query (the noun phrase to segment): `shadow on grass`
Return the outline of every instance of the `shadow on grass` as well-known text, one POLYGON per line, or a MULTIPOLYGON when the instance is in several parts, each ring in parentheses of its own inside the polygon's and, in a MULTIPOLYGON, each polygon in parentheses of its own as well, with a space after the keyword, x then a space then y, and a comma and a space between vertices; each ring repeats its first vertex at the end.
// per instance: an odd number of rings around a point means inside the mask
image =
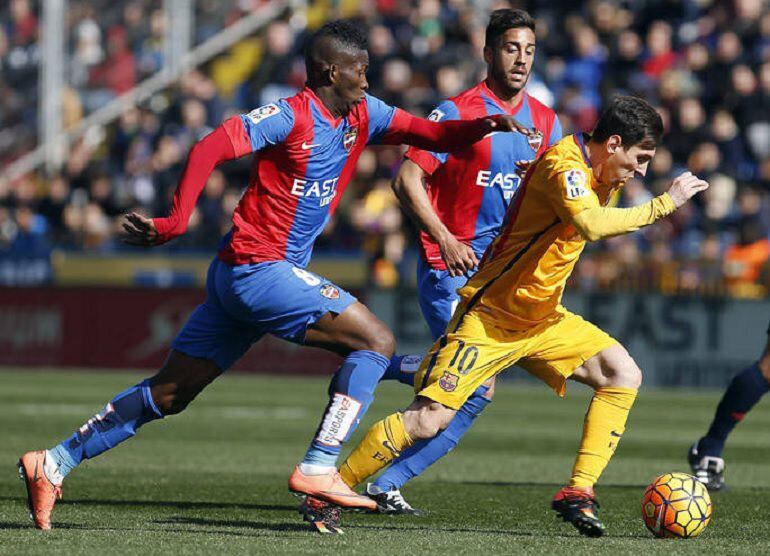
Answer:
MULTIPOLYGON (((116 500, 92 499, 84 498, 80 499, 66 498, 57 503, 57 505, 94 505, 144 507, 165 507, 181 509, 235 509, 277 511, 296 511, 298 506, 286 505, 243 503, 195 501, 138 500, 116 500)), ((0 496, 0 501, 17 501, 26 504, 26 497, 20 497, 0 496)))
MULTIPOLYGON (((563 483, 547 482, 503 481, 461 481, 455 484, 475 486, 515 487, 553 487, 557 490, 565 485, 563 483)), ((644 489, 648 485, 636 484, 601 484, 600 487, 610 489, 644 489)))
MULTIPOLYGON (((418 525, 405 527, 398 525, 387 524, 379 525, 347 524, 343 522, 343 531, 348 532, 383 532, 412 534, 416 531, 439 534, 454 533, 460 533, 486 535, 535 538, 544 536, 542 532, 537 532, 517 530, 491 529, 468 527, 447 527, 418 525)), ((152 523, 163 525, 167 524, 174 525, 182 524, 213 528, 218 532, 223 528, 240 528, 279 532, 298 532, 309 533, 314 531, 309 525, 298 523, 277 523, 243 520, 222 520, 199 518, 176 517, 169 520, 157 520, 152 523)), ((568 531, 548 533, 549 537, 569 538, 574 539, 580 538, 579 533, 568 531)), ((621 536, 626 539, 649 539, 647 534, 630 534, 621 536)))

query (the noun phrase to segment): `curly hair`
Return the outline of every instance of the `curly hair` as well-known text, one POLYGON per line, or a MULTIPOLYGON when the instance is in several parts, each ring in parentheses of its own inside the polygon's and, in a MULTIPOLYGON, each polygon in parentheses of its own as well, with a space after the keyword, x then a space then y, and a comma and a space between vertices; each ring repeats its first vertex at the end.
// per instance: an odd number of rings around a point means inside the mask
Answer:
POLYGON ((332 38, 343 46, 357 50, 368 50, 368 40, 364 27, 350 20, 334 20, 326 23, 312 35, 306 44, 305 51, 305 56, 306 64, 310 67, 311 54, 315 49, 319 41, 326 38, 332 38))

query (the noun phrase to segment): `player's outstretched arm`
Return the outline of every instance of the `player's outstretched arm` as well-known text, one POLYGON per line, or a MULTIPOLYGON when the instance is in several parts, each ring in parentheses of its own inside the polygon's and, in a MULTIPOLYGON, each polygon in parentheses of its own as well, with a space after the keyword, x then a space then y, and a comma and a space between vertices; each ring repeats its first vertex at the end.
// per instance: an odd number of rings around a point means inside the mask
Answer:
POLYGON ((478 141, 488 134, 494 132, 518 132, 528 136, 534 132, 516 121, 512 116, 500 114, 472 120, 450 120, 437 122, 415 117, 399 109, 396 117, 398 121, 396 127, 397 131, 386 138, 383 142, 391 144, 406 144, 426 150, 437 152, 452 152, 478 141))
POLYGON ((456 239, 435 213, 425 189, 424 182, 425 173, 421 167, 411 160, 405 158, 391 187, 403 207, 420 228, 438 243, 442 257, 451 276, 459 276, 476 267, 479 262, 472 248, 456 239))
POLYGON ((589 241, 594 241, 634 231, 651 224, 672 213, 684 204, 697 193, 708 188, 708 183, 689 172, 685 172, 676 178, 667 192, 639 206, 628 208, 593 207, 576 214, 572 219, 572 223, 585 239, 589 241))
POLYGON ((224 126, 219 126, 211 133, 195 144, 190 152, 182 177, 174 194, 170 213, 168 217, 150 219, 133 212, 125 216, 123 227, 126 233, 124 242, 132 245, 147 246, 159 245, 182 234, 186 231, 190 216, 196 204, 198 198, 209 176, 218 163, 236 158, 235 150, 224 126))

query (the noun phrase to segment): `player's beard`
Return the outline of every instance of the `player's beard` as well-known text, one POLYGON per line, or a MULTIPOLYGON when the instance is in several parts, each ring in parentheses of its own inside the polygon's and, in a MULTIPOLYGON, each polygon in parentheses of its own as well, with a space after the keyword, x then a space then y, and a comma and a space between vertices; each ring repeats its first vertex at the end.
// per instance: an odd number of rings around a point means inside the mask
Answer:
POLYGON ((513 82, 510 76, 510 71, 502 68, 492 68, 491 74, 496 82, 505 92, 507 96, 513 97, 525 88, 532 71, 527 73, 525 79, 520 82, 513 82))

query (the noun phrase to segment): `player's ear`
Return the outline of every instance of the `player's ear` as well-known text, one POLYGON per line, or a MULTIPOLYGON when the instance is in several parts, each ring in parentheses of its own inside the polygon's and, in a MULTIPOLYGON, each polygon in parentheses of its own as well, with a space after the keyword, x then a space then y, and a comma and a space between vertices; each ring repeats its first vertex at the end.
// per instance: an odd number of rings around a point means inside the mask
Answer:
POLYGON ((622 139, 620 135, 614 134, 616 135, 612 135, 607 139, 606 146, 608 154, 613 155, 622 145, 622 139))
POLYGON ((487 65, 491 65, 493 60, 494 53, 492 48, 489 46, 485 45, 483 49, 483 56, 484 60, 487 65))
POLYGON ((327 66, 325 73, 330 84, 336 83, 339 78, 339 72, 340 74, 339 65, 332 63, 327 66))

